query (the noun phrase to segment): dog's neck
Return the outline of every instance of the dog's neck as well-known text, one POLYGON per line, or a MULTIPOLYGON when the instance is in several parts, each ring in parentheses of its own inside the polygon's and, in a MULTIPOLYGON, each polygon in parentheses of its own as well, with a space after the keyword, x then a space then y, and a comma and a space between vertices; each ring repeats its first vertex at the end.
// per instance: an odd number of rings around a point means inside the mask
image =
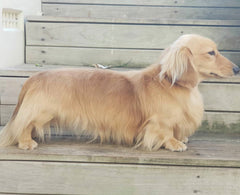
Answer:
MULTIPOLYGON (((160 81, 160 75, 159 77, 161 70, 161 64, 152 64, 152 65, 144 69, 144 75, 150 77, 157 82, 159 82, 162 87, 171 89, 178 88, 182 89, 186 88, 186 90, 191 90, 196 87, 193 87, 189 86, 190 87, 185 87, 178 83, 177 80, 173 85, 172 83, 172 79, 170 77, 166 76, 162 79, 160 81)), ((198 85, 203 79, 199 74, 199 79, 196 86, 197 88, 198 86, 198 85)))

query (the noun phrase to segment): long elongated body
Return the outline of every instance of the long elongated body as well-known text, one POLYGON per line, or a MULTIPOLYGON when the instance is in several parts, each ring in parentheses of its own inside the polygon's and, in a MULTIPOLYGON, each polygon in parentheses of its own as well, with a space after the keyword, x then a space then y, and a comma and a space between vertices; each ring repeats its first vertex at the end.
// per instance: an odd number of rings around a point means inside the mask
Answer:
POLYGON ((81 132, 86 132, 96 138, 100 137, 101 142, 110 142, 144 147, 150 150, 156 150, 162 147, 175 151, 184 151, 187 147, 183 142, 194 132, 201 123, 203 112, 203 104, 201 96, 198 90, 198 85, 202 79, 212 76, 222 77, 225 76, 230 76, 239 71, 234 64, 219 54, 213 61, 208 51, 206 56, 204 51, 199 50, 196 45, 206 45, 207 50, 216 50, 215 45, 211 40, 195 35, 187 35, 180 38, 162 54, 160 63, 157 63, 145 69, 137 71, 130 71, 120 72, 108 70, 90 69, 67 69, 47 71, 39 73, 28 79, 24 85, 20 94, 18 103, 11 119, 2 131, 0 135, 0 146, 4 146, 12 144, 16 144, 23 149, 33 149, 38 145, 32 138, 32 132, 35 131, 40 138, 44 138, 44 132, 52 125, 59 127, 81 132), (215 64, 210 66, 208 61, 215 64), (202 52, 198 56, 195 52, 202 52))

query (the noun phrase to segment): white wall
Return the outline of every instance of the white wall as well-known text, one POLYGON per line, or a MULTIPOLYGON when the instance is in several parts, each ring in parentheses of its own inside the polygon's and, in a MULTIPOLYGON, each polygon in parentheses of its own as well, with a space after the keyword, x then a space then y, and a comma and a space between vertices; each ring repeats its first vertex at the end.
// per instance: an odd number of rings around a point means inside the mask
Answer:
POLYGON ((5 8, 10 8, 20 10, 23 12, 24 17, 31 15, 41 15, 41 0, 0 0, 0 68, 5 67, 20 65, 24 63, 24 30, 4 30, 2 24, 2 9, 5 8))

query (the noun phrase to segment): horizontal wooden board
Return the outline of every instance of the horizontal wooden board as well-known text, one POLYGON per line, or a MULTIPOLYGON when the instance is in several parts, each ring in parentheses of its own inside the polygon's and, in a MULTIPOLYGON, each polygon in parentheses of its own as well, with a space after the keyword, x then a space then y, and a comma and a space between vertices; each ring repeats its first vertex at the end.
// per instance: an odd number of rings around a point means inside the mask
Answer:
POLYGON ((212 83, 212 84, 203 83, 199 86, 201 94, 203 95, 204 103, 205 110, 216 111, 240 111, 240 103, 239 99, 240 95, 240 85, 238 84, 225 84, 215 83, 217 84, 212 83))
POLYGON ((5 77, 0 77, 0 104, 16 104, 18 95, 19 94, 22 87, 27 78, 23 78, 5 77))
POLYGON ((187 145, 189 150, 179 153, 175 152, 171 152, 167 150, 152 151, 148 151, 141 149, 135 149, 131 147, 117 145, 93 143, 87 143, 85 138, 78 139, 75 137, 67 136, 63 137, 57 136, 52 136, 51 140, 47 140, 43 143, 39 142, 39 147, 32 151, 26 151, 20 150, 15 146, 11 146, 4 148, 0 148, 0 161, 8 160, 11 161, 35 161, 66 162, 75 162, 104 163, 146 165, 192 166, 205 167, 236 167, 240 168, 240 164, 239 135, 234 137, 212 135, 208 133, 208 134, 199 135, 191 137, 190 141, 187 145))
POLYGON ((105 18, 89 18, 65 17, 45 16, 28 16, 26 21, 33 22, 52 22, 57 23, 55 22, 70 23, 88 23, 115 24, 136 24, 141 25, 139 24, 156 25, 183 25, 204 26, 229 26, 231 27, 236 26, 240 27, 240 20, 209 20, 189 19, 184 19, 180 20, 176 19, 164 18, 156 20, 157 19, 140 19, 120 18, 111 18, 113 19, 105 18))
MULTIPOLYGON (((49 64, 73 66, 81 65, 85 66, 86 65, 92 66, 92 64, 96 64, 111 65, 112 67, 116 67, 140 68, 145 67, 151 64, 156 62, 158 60, 162 50, 148 50, 126 49, 113 49, 91 48, 85 48, 63 47, 58 47, 36 46, 26 46, 26 62, 30 64, 38 64, 47 65, 49 64)), ((240 52, 227 52, 223 51, 221 53, 235 63, 240 65, 240 52)))
POLYGON ((240 28, 236 27, 226 27, 196 26, 184 26, 150 25, 132 25, 116 24, 117 25, 102 24, 69 23, 54 23, 28 22, 26 28, 26 34, 27 38, 26 42, 28 46, 38 45, 47 46, 63 46, 68 47, 72 46, 77 47, 90 47, 113 48, 138 48, 159 49, 163 49, 167 47, 181 35, 195 33, 211 38, 218 44, 220 50, 240 50, 240 28))
MULTIPOLYGON (((38 73, 37 72, 50 70, 54 69, 71 68, 76 68, 76 66, 57 65, 51 65, 49 64, 45 66, 43 66, 40 64, 22 64, 20 65, 19 65, 11 67, 5 67, 0 69, 0 77, 9 77, 26 78, 33 75, 34 74, 38 73)), ((78 66, 78 68, 82 68, 85 67, 86 69, 86 66, 78 66)), ((239 83, 240 81, 240 76, 239 78, 239 83)), ((94 68, 92 67, 87 67, 90 68, 94 68)))
POLYGON ((0 103, 0 126, 2 126, 6 125, 8 121, 9 121, 16 106, 15 104, 11 105, 3 105, 5 104, 1 105, 0 103))
POLYGON ((213 1, 205 0, 187 0, 189 1, 183 0, 123 0, 119 1, 113 0, 90 0, 92 1, 86 0, 42 0, 42 3, 58 3, 77 4, 101 4, 130 5, 143 5, 172 6, 195 6, 212 7, 210 6, 217 7, 240 7, 240 3, 239 0, 217 0, 213 1))
POLYGON ((124 67, 145 67, 157 61, 162 51, 163 50, 139 50, 135 49, 131 50, 127 49, 112 49, 90 48, 85 48, 63 47, 46 47, 30 46, 26 46, 26 59, 27 63, 33 64, 37 63, 45 65, 49 64, 62 65, 87 65, 91 66, 98 63, 105 65, 110 65, 113 67, 119 66, 124 67))
POLYGON ((0 192, 9 193, 17 192, 23 194, 50 194, 113 194, 120 195, 137 194, 141 195, 150 194, 154 195, 163 194, 179 195, 188 194, 192 194, 200 192, 204 194, 218 195, 237 194, 240 189, 239 185, 240 179, 240 169, 209 168, 154 166, 126 165, 78 163, 38 162, 30 162, 0 161, 0 168, 1 175, 0 180, 0 192))
POLYGON ((232 8, 212 8, 200 7, 202 8, 196 7, 165 7, 133 6, 99 5, 88 5, 90 4, 85 5, 67 4, 43 4, 42 9, 43 15, 50 16, 74 17, 93 18, 108 18, 110 19, 115 18, 138 19, 154 19, 156 20, 164 18, 179 19, 198 19, 221 20, 235 20, 240 18, 240 9, 232 8))

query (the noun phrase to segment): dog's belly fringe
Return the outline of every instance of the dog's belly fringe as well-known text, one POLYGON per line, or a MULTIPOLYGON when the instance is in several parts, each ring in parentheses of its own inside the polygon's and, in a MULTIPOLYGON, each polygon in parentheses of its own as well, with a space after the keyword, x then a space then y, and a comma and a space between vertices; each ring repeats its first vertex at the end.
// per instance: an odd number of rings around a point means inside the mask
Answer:
POLYGON ((92 108, 88 105, 82 106, 78 109, 72 110, 67 110, 64 108, 59 108, 61 105, 58 106, 58 110, 53 116, 49 123, 44 125, 44 128, 37 128, 37 131, 39 131, 38 135, 43 139, 43 132, 42 132, 45 128, 49 130, 48 126, 53 126, 56 133, 61 134, 65 130, 69 131, 77 135, 83 135, 92 141, 98 139, 102 143, 113 143, 120 144, 133 145, 137 133, 139 128, 140 121, 136 120, 136 116, 134 117, 128 117, 128 113, 123 113, 116 115, 118 116, 113 116, 108 113, 104 113, 96 109, 92 108))

